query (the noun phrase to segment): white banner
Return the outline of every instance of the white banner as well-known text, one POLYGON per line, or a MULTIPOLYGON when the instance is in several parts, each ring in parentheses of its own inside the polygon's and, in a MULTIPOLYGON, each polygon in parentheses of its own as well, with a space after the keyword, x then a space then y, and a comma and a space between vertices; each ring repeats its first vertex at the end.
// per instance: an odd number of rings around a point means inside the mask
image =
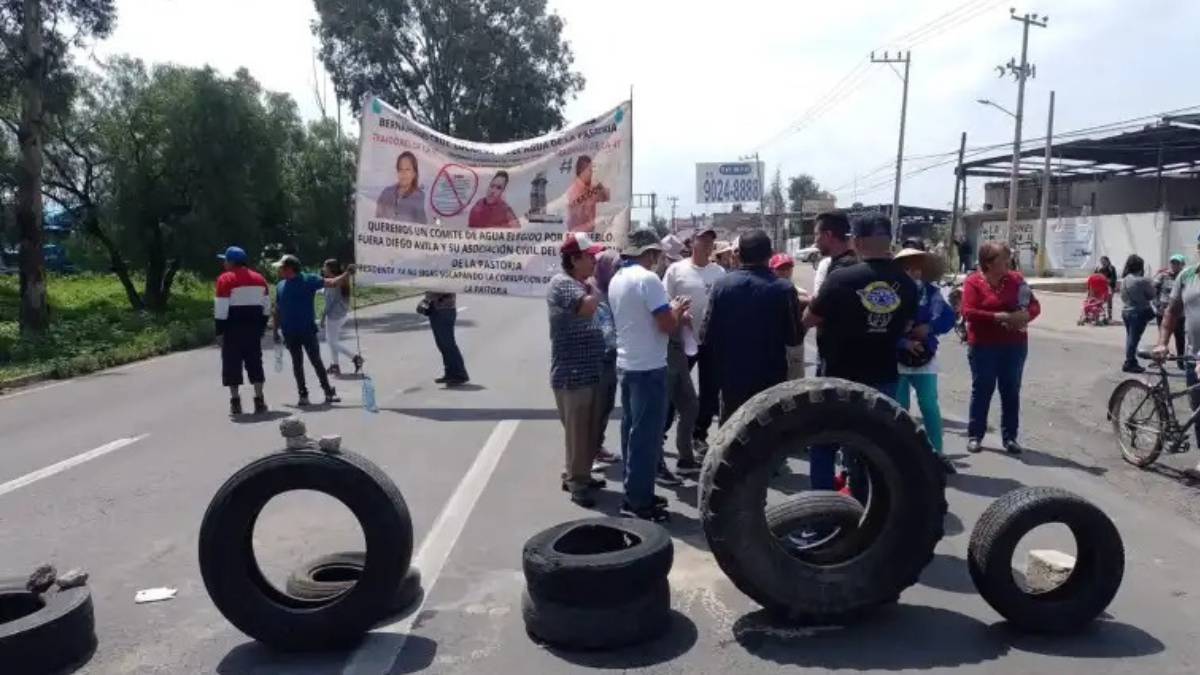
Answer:
POLYGON ((724 163, 697 163, 696 168, 696 204, 717 203, 730 203, 757 202, 761 200, 763 192, 762 183, 762 162, 726 162, 724 163))
POLYGON ((1051 269, 1074 270, 1091 269, 1095 264, 1093 260, 1096 243, 1096 229, 1089 218, 1063 218, 1054 223, 1048 223, 1046 254, 1051 269))
POLYGON ((487 145, 448 137, 413 121, 378 99, 364 101, 355 208, 355 243, 359 284, 401 283, 446 291, 541 297, 551 276, 561 269, 559 247, 567 230, 591 233, 596 242, 619 247, 628 231, 631 200, 632 134, 629 101, 574 128, 525 141, 487 145))

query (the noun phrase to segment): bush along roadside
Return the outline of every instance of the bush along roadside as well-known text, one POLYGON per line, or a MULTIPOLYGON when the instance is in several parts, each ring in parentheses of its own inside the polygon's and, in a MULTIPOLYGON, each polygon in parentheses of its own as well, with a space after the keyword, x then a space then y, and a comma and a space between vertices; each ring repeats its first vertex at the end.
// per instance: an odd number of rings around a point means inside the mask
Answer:
MULTIPOLYGON (((119 283, 110 276, 78 275, 50 278, 49 289, 52 312, 52 325, 47 335, 35 340, 20 339, 16 320, 17 302, 15 280, 0 279, 0 389, 22 386, 45 379, 65 379, 161 355, 211 345, 215 340, 212 316, 211 284, 194 278, 180 279, 177 283, 169 309, 161 314, 131 311, 119 283)), ((356 304, 361 308, 419 294, 419 290, 395 288, 360 288, 356 304)))

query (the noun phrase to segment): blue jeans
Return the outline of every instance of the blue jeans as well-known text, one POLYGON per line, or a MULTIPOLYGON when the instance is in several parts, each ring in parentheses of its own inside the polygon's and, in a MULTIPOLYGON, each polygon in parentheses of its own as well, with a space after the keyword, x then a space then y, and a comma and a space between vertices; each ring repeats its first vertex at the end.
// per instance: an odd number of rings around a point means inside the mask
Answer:
POLYGON ((1139 343, 1149 322, 1154 316, 1153 310, 1146 308, 1140 310, 1134 309, 1123 309, 1122 317, 1126 332, 1125 358, 1124 366, 1128 367, 1138 365, 1136 355, 1139 343))
POLYGON ((648 509, 653 506, 654 480, 663 449, 663 429, 665 424, 668 399, 667 392, 667 368, 648 371, 621 371, 621 401, 622 405, 621 444, 624 463, 624 488, 628 505, 635 510, 648 509))
MULTIPOLYGON (((1186 362, 1184 371, 1187 385, 1189 388, 1194 386, 1200 382, 1200 378, 1197 377, 1195 370, 1195 365, 1186 362)), ((1189 392, 1189 398, 1191 410, 1194 411, 1200 408, 1200 391, 1194 390, 1189 392)), ((1197 445, 1200 449, 1200 423, 1193 426, 1197 445)))
MULTIPOLYGON (((813 490, 835 490, 835 464, 836 454, 840 448, 835 445, 817 445, 809 448, 810 478, 810 485, 813 490)), ((851 488, 857 498, 865 504, 866 494, 866 480, 854 480, 862 475, 862 469, 859 462, 851 462, 849 468, 851 483, 851 488)), ((893 382, 874 386, 879 392, 892 398, 896 397, 897 383, 893 382)))
POLYGON ((436 345, 442 357, 445 377, 465 380, 469 379, 463 358, 456 342, 454 331, 457 313, 457 309, 432 309, 428 315, 436 345))
POLYGON ((986 432, 988 415, 993 393, 998 387, 1001 401, 1001 429, 1003 442, 1015 441, 1018 435, 1020 404, 1020 392, 1023 370, 1028 351, 1027 344, 970 346, 968 356, 972 379, 972 386, 969 408, 968 439, 982 440, 986 432))

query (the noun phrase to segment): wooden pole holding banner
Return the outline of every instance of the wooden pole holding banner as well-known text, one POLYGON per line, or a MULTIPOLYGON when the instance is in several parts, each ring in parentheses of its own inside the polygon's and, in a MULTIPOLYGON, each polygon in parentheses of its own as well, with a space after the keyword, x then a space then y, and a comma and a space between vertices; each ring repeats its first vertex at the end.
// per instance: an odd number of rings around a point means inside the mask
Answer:
MULTIPOLYGON (((631 82, 630 86, 629 103, 630 144, 629 153, 630 157, 629 178, 629 182, 630 206, 627 213, 627 218, 626 237, 632 229, 632 198, 634 186, 633 174, 634 158, 634 139, 632 121, 632 114, 634 86, 631 82)), ((624 246, 624 239, 620 242, 613 242, 617 245, 624 246)))

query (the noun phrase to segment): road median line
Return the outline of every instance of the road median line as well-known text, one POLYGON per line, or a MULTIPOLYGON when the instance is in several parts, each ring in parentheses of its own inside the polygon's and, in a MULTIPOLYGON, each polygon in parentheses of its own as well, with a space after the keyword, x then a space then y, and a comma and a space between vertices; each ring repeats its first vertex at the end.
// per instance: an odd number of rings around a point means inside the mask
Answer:
POLYGON ((413 564, 421 573, 425 592, 419 605, 402 620, 382 627, 368 634, 363 643, 352 655, 342 672, 346 675, 381 675, 391 672, 415 623, 419 618, 432 591, 473 510, 512 439, 519 424, 519 420, 503 420, 498 423, 434 523, 413 560, 413 564), (395 639, 381 639, 385 635, 395 635, 395 639))
POLYGON ((84 463, 136 443, 149 436, 149 434, 142 434, 138 436, 118 439, 106 444, 56 463, 7 482, 0 485, 0 497, 11 492, 57 474, 84 463))

